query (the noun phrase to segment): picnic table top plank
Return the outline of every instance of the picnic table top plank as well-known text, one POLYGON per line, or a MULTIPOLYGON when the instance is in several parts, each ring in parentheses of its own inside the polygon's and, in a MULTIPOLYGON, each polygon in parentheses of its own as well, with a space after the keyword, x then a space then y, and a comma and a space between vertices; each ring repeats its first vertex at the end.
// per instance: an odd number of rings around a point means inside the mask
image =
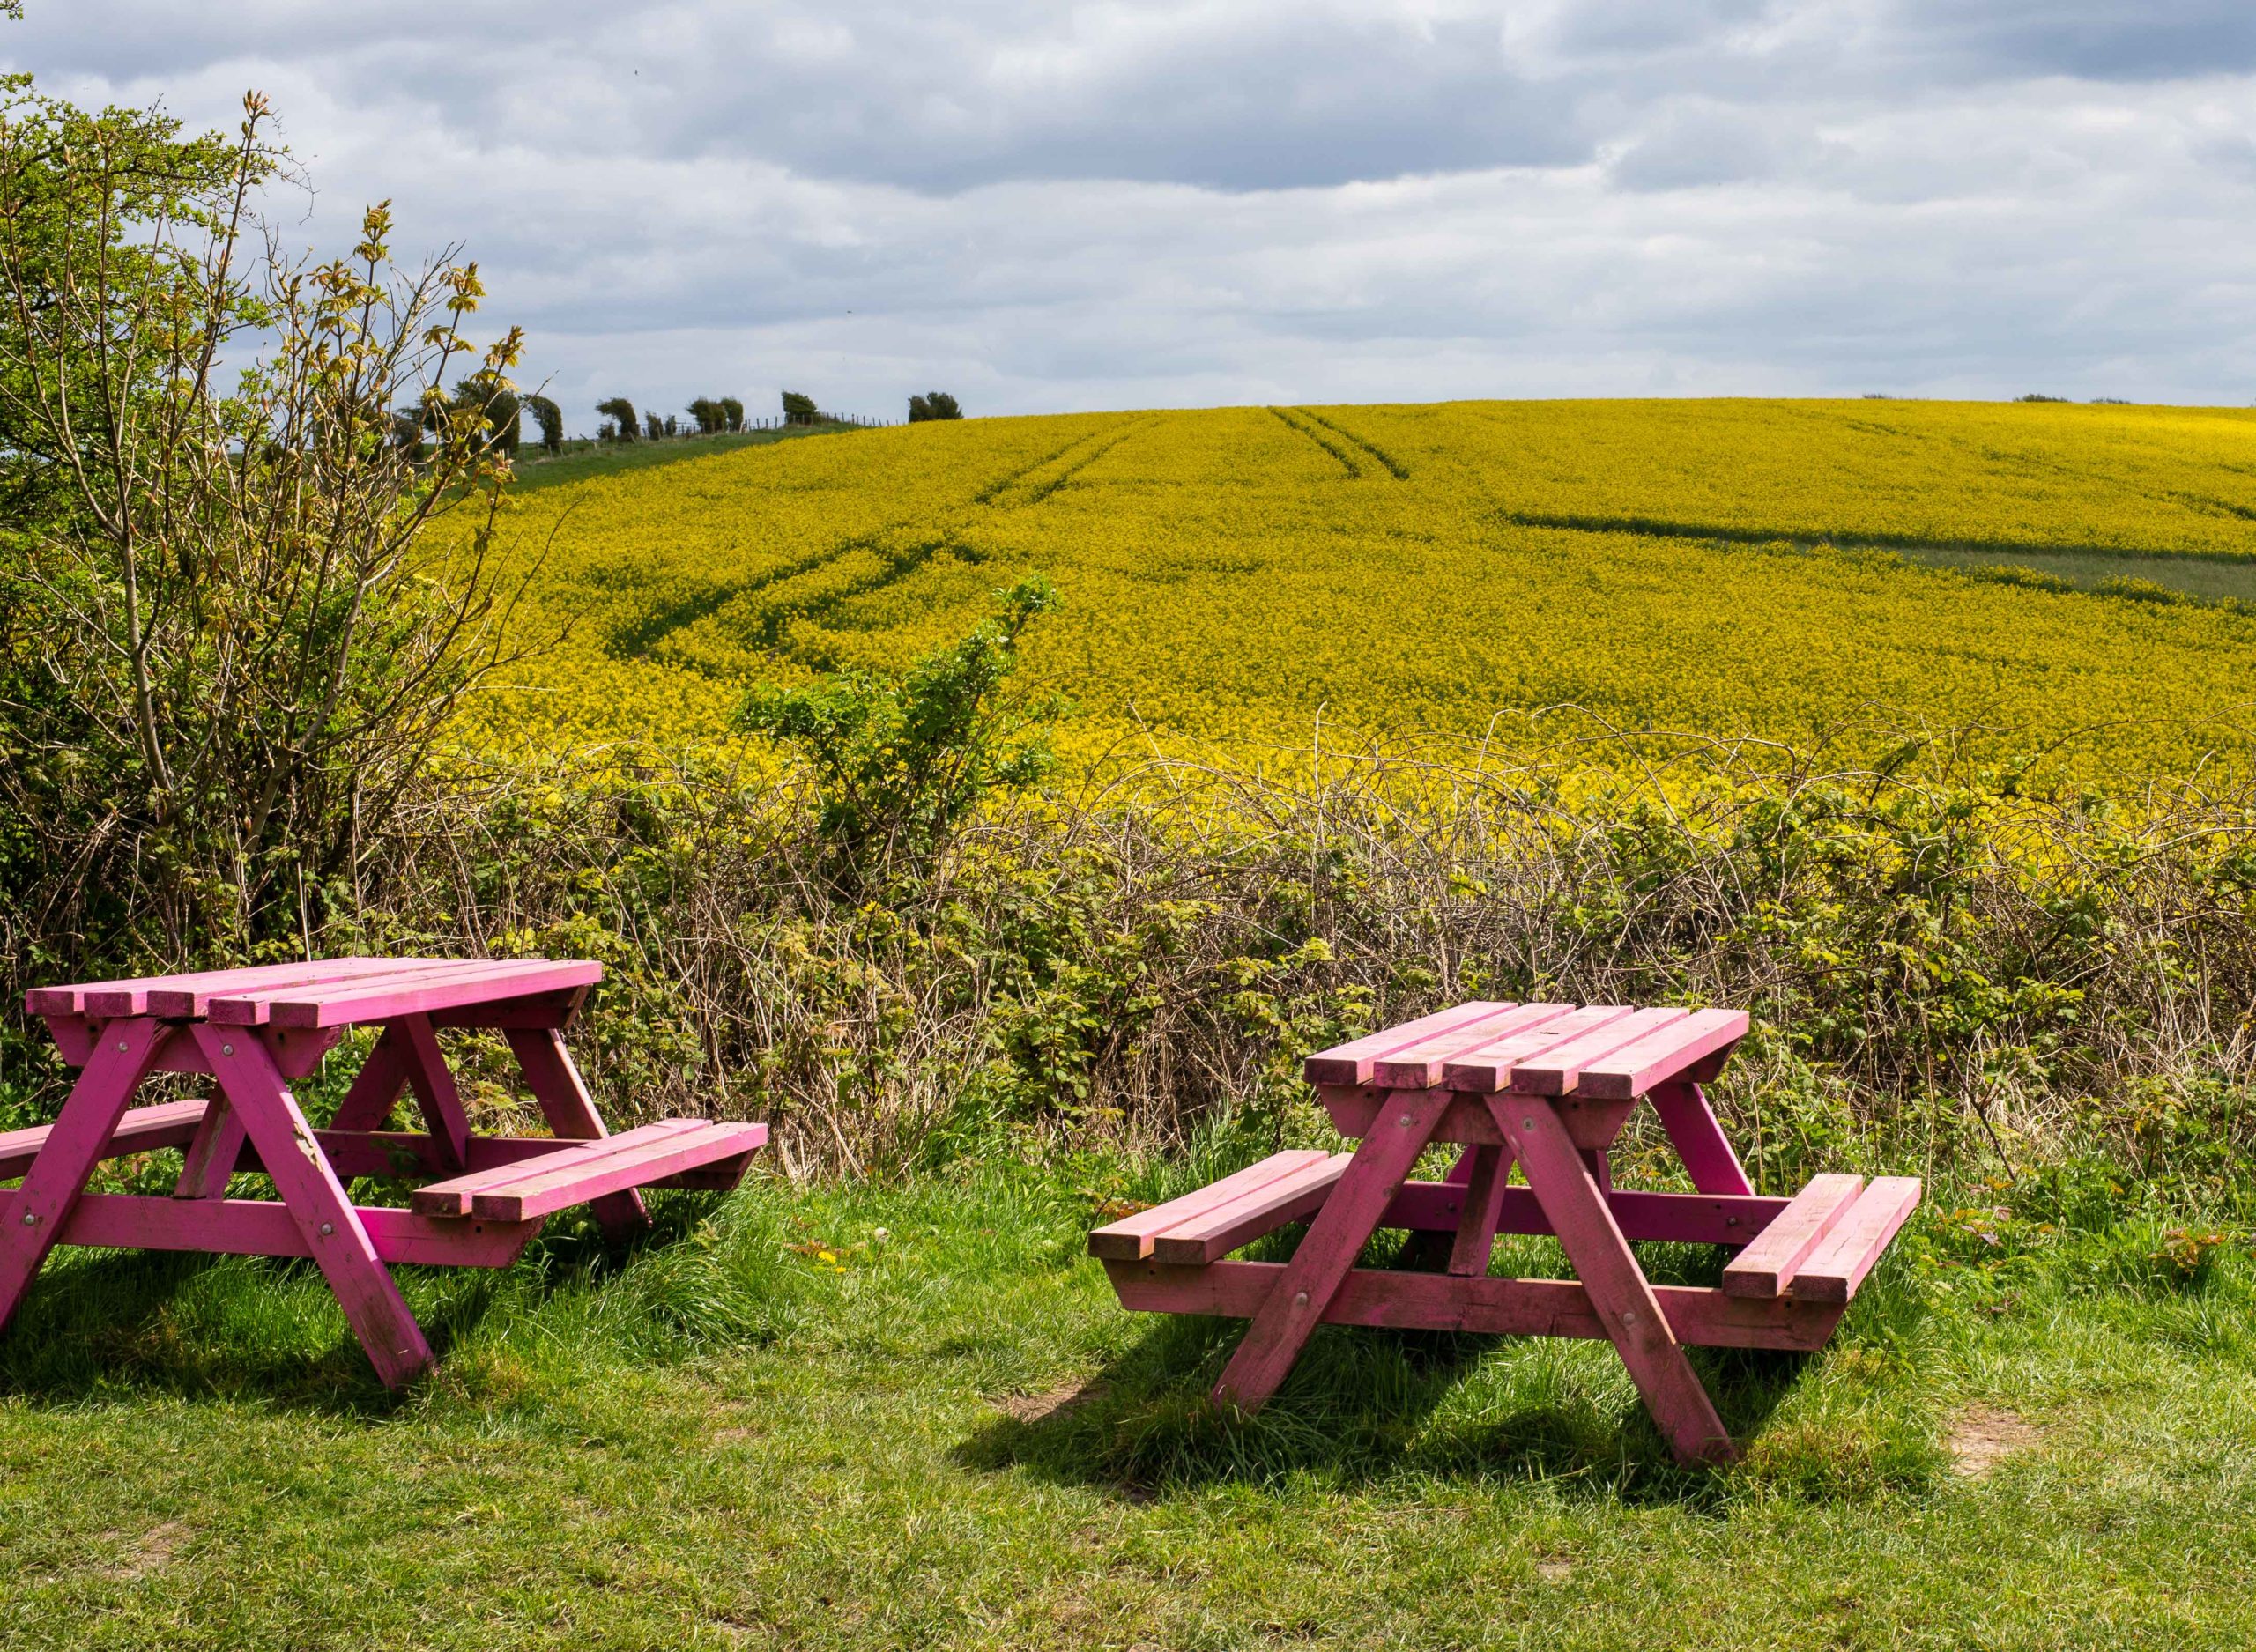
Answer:
POLYGON ((1627 1045, 1585 1064, 1576 1093, 1596 1099, 1624 1099, 1640 1095, 1745 1037, 1751 1022, 1746 1011, 1711 1009, 1695 1011, 1682 1019, 1668 1023, 1627 1045))
POLYGON ((1556 1044, 1517 1063, 1511 1076, 1510 1089, 1522 1093, 1557 1096, 1576 1093, 1584 1066, 1686 1018, 1687 1011, 1663 1007, 1639 1009, 1585 1033, 1567 1043, 1556 1044))
POLYGON ((1579 1008, 1452 1058, 1444 1063, 1443 1084, 1453 1090, 1493 1093, 1510 1087, 1518 1064, 1636 1012, 1629 1005, 1594 1005, 1579 1008))
POLYGON ((216 1025, 315 1028, 346 1026, 593 984, 601 979, 604 967, 593 961, 536 959, 461 962, 434 969, 411 969, 390 974, 360 977, 325 986, 257 989, 211 997, 207 1019, 216 1025))
POLYGON ((1421 1040, 1512 1007, 1506 1002, 1473 1001, 1369 1034, 1307 1057, 1303 1064, 1304 1076, 1310 1084, 1356 1085, 1369 1083, 1375 1060, 1413 1046, 1421 1040))
POLYGON ((1502 1011, 1422 1039, 1373 1062, 1371 1083, 1388 1088, 1427 1088, 1440 1085, 1449 1059, 1519 1032, 1525 1032, 1573 1011, 1576 1005, 1561 1003, 1535 1003, 1506 1006, 1502 1011))
POLYGON ((397 967, 398 960, 355 957, 316 962, 300 961, 155 976, 31 988, 26 994, 26 1014, 42 1017, 95 1013, 106 1016, 151 1013, 146 996, 152 991, 186 990, 192 993, 200 988, 234 985, 250 986, 316 979, 325 973, 380 974, 397 967), (87 1000, 100 995, 110 1007, 93 1011, 87 1000))

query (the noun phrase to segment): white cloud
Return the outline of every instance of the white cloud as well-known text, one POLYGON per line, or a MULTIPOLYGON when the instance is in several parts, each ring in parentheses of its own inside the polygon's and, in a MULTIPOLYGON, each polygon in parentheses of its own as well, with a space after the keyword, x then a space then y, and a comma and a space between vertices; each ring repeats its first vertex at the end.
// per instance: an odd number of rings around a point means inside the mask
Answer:
POLYGON ((1506 5, 1454 0, 1060 4, 1056 0, 843 0, 820 11, 707 0, 648 7, 393 4, 376 12, 264 0, 219 8, 31 0, 31 21, 0 27, 0 53, 80 101, 165 100, 184 117, 226 123, 244 85, 271 93, 320 196, 275 203, 294 234, 335 242, 365 199, 393 197, 406 243, 467 239, 487 276, 490 315, 529 326, 531 362, 583 426, 613 389, 664 408, 705 391, 766 401, 787 381, 839 407, 891 416, 909 390, 951 388, 976 412, 1134 404, 1581 393, 2048 393, 2246 402, 2256 382, 2256 9, 2236 0, 1634 0, 1506 5))

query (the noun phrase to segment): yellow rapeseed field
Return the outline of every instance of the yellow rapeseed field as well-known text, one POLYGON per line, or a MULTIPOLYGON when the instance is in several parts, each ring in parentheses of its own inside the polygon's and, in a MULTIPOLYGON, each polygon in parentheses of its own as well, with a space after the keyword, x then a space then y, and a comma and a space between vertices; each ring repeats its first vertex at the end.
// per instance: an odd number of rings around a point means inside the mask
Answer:
POLYGON ((1259 408, 987 419, 899 427, 738 451, 528 493, 509 507, 508 555, 546 559, 520 623, 528 641, 561 633, 471 709, 466 728, 481 743, 564 746, 717 740, 746 682, 900 662, 965 629, 993 591, 1030 568, 1048 572, 1068 603, 1035 636, 1030 674, 1075 702, 1062 743, 1084 765, 1158 746, 1287 762, 1314 741, 1556 741, 1608 727, 1797 741, 1855 725, 1844 745, 1878 748, 1880 725, 1970 730, 1999 754, 2057 748, 2049 760, 2088 780, 2186 773, 2215 752, 2237 763, 2256 690, 2256 619, 2230 604, 2171 602, 2135 582, 2111 595, 2037 588, 1926 565, 1958 559, 2142 573, 2184 567, 2189 589, 2256 589, 2256 411, 1902 402, 1684 401, 1259 408))

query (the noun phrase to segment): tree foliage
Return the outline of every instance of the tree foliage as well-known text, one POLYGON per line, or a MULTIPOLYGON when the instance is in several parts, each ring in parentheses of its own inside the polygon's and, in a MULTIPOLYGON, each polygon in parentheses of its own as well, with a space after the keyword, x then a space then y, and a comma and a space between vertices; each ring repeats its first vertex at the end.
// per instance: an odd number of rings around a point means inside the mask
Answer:
POLYGON ((521 398, 523 410, 532 415, 540 432, 541 447, 551 455, 560 453, 563 438, 563 416, 560 405, 545 395, 530 394, 521 398))
POLYGON ((746 420, 746 410, 742 400, 733 396, 719 397, 719 405, 722 411, 724 429, 731 433, 744 431, 746 420))
POLYGON ((487 559, 500 484, 485 404, 469 407, 442 387, 465 367, 498 394, 520 349, 515 330, 482 350, 464 331, 482 293, 476 267, 451 258, 405 271, 390 259, 389 206, 370 208, 349 255, 321 263, 285 256, 252 207, 284 157, 267 142, 268 107, 252 93, 236 137, 189 136, 160 111, 83 111, 41 94, 20 75, 0 81, 0 915, 7 966, 40 974, 296 945, 352 884, 360 856, 386 832, 453 704, 493 662, 502 608, 487 559), (477 511, 480 526, 435 551, 419 535, 435 515, 477 511), (431 439, 407 445, 394 406, 404 400, 431 439))
POLYGON ((908 419, 910 423, 940 420, 959 419, 964 416, 955 397, 945 391, 934 391, 923 395, 912 395, 909 400, 908 419))
POLYGON ((813 397, 800 392, 783 390, 781 396, 783 416, 786 424, 809 424, 816 422, 822 417, 813 397))
POLYGON ((636 410, 629 397, 613 396, 597 404, 596 410, 601 417, 614 423, 618 439, 627 443, 635 441, 640 432, 640 424, 636 410))

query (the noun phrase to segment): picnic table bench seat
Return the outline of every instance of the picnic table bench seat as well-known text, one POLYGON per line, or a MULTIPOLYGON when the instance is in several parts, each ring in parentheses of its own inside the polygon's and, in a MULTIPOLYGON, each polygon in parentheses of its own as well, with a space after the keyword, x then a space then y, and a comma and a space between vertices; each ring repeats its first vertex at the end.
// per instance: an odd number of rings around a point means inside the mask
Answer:
POLYGON ((1755 1194, 1703 1092, 1749 1027, 1745 1011, 1482 1002, 1460 1005, 1310 1056, 1303 1070, 1343 1135, 1362 1139, 1354 1153, 1283 1151, 1207 1186, 1096 1228, 1088 1241, 1128 1309, 1243 1317, 1253 1322, 1211 1396, 1217 1405, 1256 1411, 1276 1391, 1317 1322, 1607 1338, 1615 1345, 1671 1448, 1685 1459, 1728 1457, 1734 1447, 1681 1351, 1684 1344, 1808 1351, 1822 1345, 1921 1196, 1918 1178, 1818 1174, 1791 1198, 1755 1194), (1615 1189, 1608 1154, 1633 1108, 1651 1105, 1697 1190, 1688 1193, 1615 1189), (1718 1287, 1651 1285, 1629 1246, 1642 1240, 1716 1244, 1732 1251, 1718 1287), (1579 1277, 1565 1280, 1489 1278, 1489 1259, 1498 1233, 1557 1236, 1579 1277), (1378 1229, 1405 1229, 1439 1242, 1422 1254, 1440 1272, 1354 1265, 1378 1229), (1288 1263, 1234 1260, 1230 1252, 1301 1220, 1310 1225, 1288 1263), (1410 1167, 1429 1143, 1457 1143, 1462 1150, 1446 1181, 1409 1180, 1410 1167), (1527 1185, 1510 1184, 1516 1163, 1527 1185))
POLYGON ((549 1214, 583 1202, 614 1234, 646 1223, 642 1188, 733 1188, 767 1138, 766 1125, 671 1118, 609 1136, 561 1038, 603 968, 589 960, 450 960, 357 958, 33 989, 26 1000, 81 1075, 55 1123, 0 1134, 0 1180, 24 1179, 14 1191, 0 1191, 0 1326, 11 1316, 48 1250, 56 1243, 311 1257, 320 1264, 380 1375, 396 1387, 428 1366, 432 1353, 384 1266, 397 1262, 502 1267, 516 1259, 549 1214), (443 1026, 499 1032, 553 1133, 543 1137, 473 1133, 434 1033, 443 1026), (288 1090, 356 1025, 382 1030, 327 1129, 311 1126, 288 1090), (90 1194, 84 1183, 98 1161, 166 1148, 186 1150, 172 1196, 90 1194), (160 1071, 210 1075, 213 1094, 139 1108, 126 1105, 145 1078, 160 1071), (405 1209, 354 1205, 345 1185, 361 1177, 416 1183, 405 1209), (230 1178, 244 1172, 270 1176, 280 1200, 227 1198, 230 1178), (412 1093, 423 1130, 387 1129, 399 1100, 412 1093))

